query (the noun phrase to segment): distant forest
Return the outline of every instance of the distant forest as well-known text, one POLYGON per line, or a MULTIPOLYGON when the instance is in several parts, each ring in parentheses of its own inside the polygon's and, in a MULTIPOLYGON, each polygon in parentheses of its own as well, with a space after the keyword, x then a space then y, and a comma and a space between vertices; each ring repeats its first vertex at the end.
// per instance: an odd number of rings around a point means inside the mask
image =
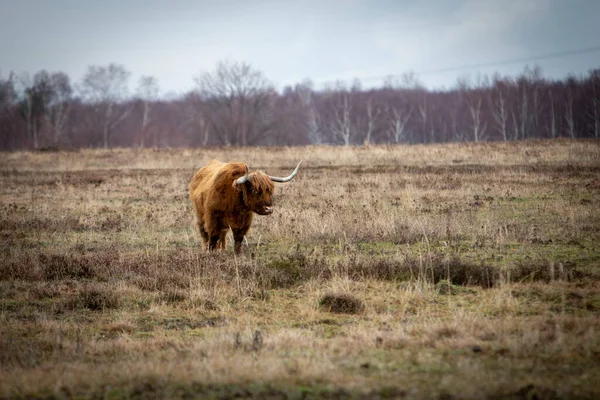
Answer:
POLYGON ((311 144, 356 145, 361 144, 508 141, 536 138, 600 138, 600 68, 593 69, 583 76, 568 76, 560 80, 546 79, 539 67, 527 67, 517 76, 481 76, 474 81, 460 77, 454 86, 446 90, 428 90, 419 81, 418 76, 408 73, 398 77, 389 76, 379 88, 364 88, 358 79, 350 84, 338 82, 317 90, 309 80, 278 91, 261 72, 242 62, 220 62, 214 71, 198 75, 190 85, 190 91, 176 98, 159 97, 159 83, 154 77, 144 76, 135 85, 135 91, 129 91, 131 74, 123 65, 90 66, 80 81, 74 84, 64 72, 39 71, 32 76, 12 74, 0 77, 0 150, 25 150, 93 147, 161 147, 306 145, 311 144))

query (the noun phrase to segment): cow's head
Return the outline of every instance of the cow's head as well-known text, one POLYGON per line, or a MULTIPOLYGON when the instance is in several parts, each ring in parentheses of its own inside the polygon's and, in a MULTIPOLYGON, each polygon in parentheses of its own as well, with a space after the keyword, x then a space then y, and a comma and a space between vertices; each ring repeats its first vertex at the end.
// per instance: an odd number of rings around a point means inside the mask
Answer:
POLYGON ((234 186, 241 190, 244 202, 251 210, 260 215, 268 215, 273 212, 272 205, 272 198, 275 187, 274 182, 289 182, 295 177, 303 160, 301 160, 293 172, 289 176, 285 178, 270 176, 263 172, 257 171, 250 174, 247 165, 245 175, 239 178, 234 181, 234 186))

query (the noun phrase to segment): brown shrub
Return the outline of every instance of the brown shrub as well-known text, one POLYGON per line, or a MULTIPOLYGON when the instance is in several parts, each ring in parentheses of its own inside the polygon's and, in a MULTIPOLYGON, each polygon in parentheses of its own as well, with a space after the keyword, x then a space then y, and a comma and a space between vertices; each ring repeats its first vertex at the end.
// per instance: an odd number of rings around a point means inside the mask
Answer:
POLYGON ((28 281, 51 281, 65 279, 86 279, 107 280, 113 268, 119 261, 117 252, 108 250, 102 250, 91 253, 72 252, 70 248, 63 252, 48 252, 39 249, 16 251, 0 261, 0 279, 7 280, 12 279, 28 281))
POLYGON ((319 306, 322 310, 334 313, 359 314, 364 310, 364 303, 359 298, 347 293, 328 293, 319 299, 319 306))
POLYGON ((45 336, 33 336, 24 331, 19 329, 7 330, 0 331, 0 366, 8 367, 9 366, 34 367, 40 364, 46 359, 58 350, 60 344, 53 340, 45 336))
POLYGON ((93 283, 89 283, 80 288, 76 296, 71 299, 65 305, 70 308, 86 308, 92 310, 115 309, 120 307, 122 302, 121 298, 114 288, 106 284, 93 283))
POLYGON ((175 288, 170 288, 166 290, 161 292, 158 297, 158 300, 168 303, 176 303, 181 302, 187 300, 189 296, 188 291, 183 290, 175 288))
POLYGON ((461 260, 458 256, 454 256, 448 259, 442 253, 435 253, 430 261, 430 270, 428 274, 430 276, 432 283, 436 284, 441 281, 445 280, 454 285, 467 286, 480 286, 486 288, 497 286, 500 282, 499 268, 494 267, 483 263, 477 264, 461 260))
POLYGON ((86 257, 79 255, 57 254, 47 254, 41 253, 38 257, 38 261, 41 268, 45 280, 56 280, 68 278, 79 279, 89 279, 96 276, 94 269, 94 262, 93 257, 86 257))

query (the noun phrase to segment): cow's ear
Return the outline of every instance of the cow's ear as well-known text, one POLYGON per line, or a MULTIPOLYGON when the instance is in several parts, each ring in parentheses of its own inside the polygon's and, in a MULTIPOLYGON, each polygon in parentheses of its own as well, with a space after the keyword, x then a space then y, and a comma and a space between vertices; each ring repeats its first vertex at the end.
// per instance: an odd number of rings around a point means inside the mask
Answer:
POLYGON ((249 192, 251 192, 253 189, 253 185, 251 181, 251 179, 250 177, 247 181, 241 184, 237 183, 237 179, 233 181, 233 186, 236 190, 240 191, 245 190, 249 192))
POLYGON ((241 177, 234 179, 233 184, 232 184, 234 188, 237 187, 243 186, 244 183, 248 184, 249 180, 249 169, 248 167, 245 163, 243 167, 243 171, 239 171, 245 174, 241 177))

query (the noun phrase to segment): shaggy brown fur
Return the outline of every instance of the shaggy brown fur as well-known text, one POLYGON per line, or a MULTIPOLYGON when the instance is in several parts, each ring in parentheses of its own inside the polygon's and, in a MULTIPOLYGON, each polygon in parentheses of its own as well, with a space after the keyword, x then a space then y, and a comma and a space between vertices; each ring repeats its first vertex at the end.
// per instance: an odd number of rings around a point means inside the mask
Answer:
POLYGON ((243 239, 251 225, 254 213, 261 215, 267 215, 272 213, 272 197, 275 187, 269 176, 262 172, 256 171, 249 174, 249 178, 245 183, 238 185, 235 180, 245 175, 248 168, 245 163, 224 163, 213 159, 209 164, 197 171, 189 185, 190 197, 196 213, 198 227, 204 243, 208 250, 225 249, 227 232, 231 227, 234 238, 234 246, 236 254, 240 253, 243 239))

